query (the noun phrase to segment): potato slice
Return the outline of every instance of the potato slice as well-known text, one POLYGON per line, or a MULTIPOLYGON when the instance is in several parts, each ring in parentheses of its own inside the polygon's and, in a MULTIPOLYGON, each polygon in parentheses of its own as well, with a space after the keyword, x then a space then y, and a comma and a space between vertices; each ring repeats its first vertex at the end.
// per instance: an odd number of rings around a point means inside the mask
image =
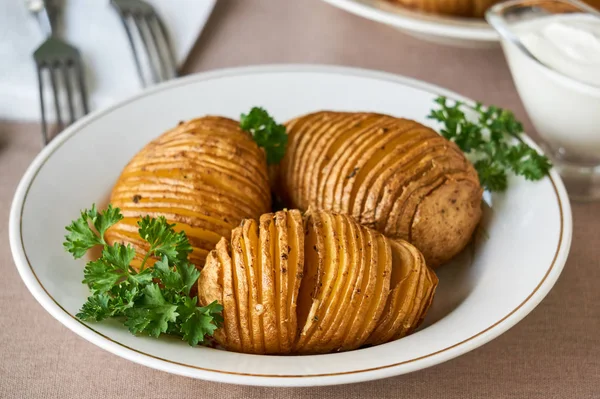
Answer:
MULTIPOLYGON (((390 130, 395 128, 397 123, 391 118, 380 121, 382 122, 375 125, 375 129, 371 131, 367 137, 358 138, 352 142, 352 149, 337 152, 340 158, 337 163, 336 170, 332 170, 330 174, 335 177, 335 181, 332 185, 335 191, 328 194, 327 199, 334 200, 332 209, 351 214, 352 212, 352 204, 354 200, 349 194, 352 190, 353 183, 362 170, 364 174, 363 165, 379 149, 384 149, 390 137, 390 130)), ((412 124, 407 124, 406 126, 402 126, 401 131, 410 130, 412 124)))
POLYGON ((398 240, 389 240, 392 250, 392 272, 390 285, 391 289, 383 314, 376 327, 366 342, 367 344, 376 345, 390 341, 401 327, 407 318, 412 307, 418 286, 423 260, 422 256, 418 250, 408 243, 398 240))
POLYGON ((279 311, 276 304, 275 287, 274 264, 273 260, 274 256, 274 240, 276 240, 275 228, 273 218, 273 214, 265 214, 260 217, 259 248, 260 253, 258 266, 260 286, 259 289, 262 295, 261 301, 264 311, 262 315, 265 353, 270 354, 279 354, 280 348, 278 326, 278 315, 279 311))
POLYGON ((230 250, 228 241, 223 237, 216 246, 216 255, 222 269, 223 281, 223 302, 222 300, 223 309, 224 327, 227 338, 227 342, 226 347, 231 350, 238 352, 243 351, 240 334, 238 307, 236 300, 233 272, 233 267, 230 255, 230 250))
POLYGON ((307 150, 304 157, 304 161, 297 170, 298 178, 301 182, 300 196, 299 200, 301 204, 307 204, 304 206, 314 205, 318 203, 318 198, 322 195, 316 189, 322 176, 323 169, 326 167, 321 164, 327 161, 325 151, 332 138, 352 128, 354 124, 358 123, 362 116, 356 115, 349 117, 345 114, 334 113, 329 116, 329 120, 325 123, 319 124, 315 123, 316 129, 311 130, 312 137, 307 143, 307 150))
MULTIPOLYGON (((201 273, 197 283, 198 289, 198 299, 200 306, 207 306, 215 301, 223 305, 223 269, 217 256, 214 250, 208 254, 205 265, 201 273)), ((225 327, 221 327, 216 330, 213 336, 218 343, 224 347, 227 347, 227 336, 225 327)))
POLYGON ((439 281, 437 277, 433 271, 427 267, 426 280, 426 290, 423 301, 421 306, 421 310, 416 320, 413 325, 406 335, 411 334, 421 325, 425 318, 427 313, 433 302, 434 297, 437 286, 439 281))
POLYGON ((279 335, 280 351, 281 354, 287 354, 291 352, 292 346, 289 340, 290 333, 289 330, 289 321, 288 293, 288 259, 289 253, 287 215, 284 211, 275 212, 274 219, 274 235, 272 238, 274 247, 273 254, 273 263, 275 286, 275 297, 277 322, 279 335))
POLYGON ((376 207, 384 183, 392 176, 396 179, 406 180, 412 176, 407 173, 394 173, 394 169, 399 165, 407 165, 419 158, 422 151, 429 150, 447 144, 443 141, 439 142, 439 136, 431 136, 428 130, 419 127, 419 125, 402 120, 399 126, 394 130, 395 134, 388 135, 387 141, 377 148, 373 154, 364 161, 364 165, 357 174, 351 191, 349 195, 353 198, 352 213, 360 223, 374 223, 374 215, 373 211, 376 207))
POLYGON ((246 271, 247 266, 243 246, 242 228, 238 227, 233 230, 231 240, 233 272, 233 283, 236 304, 238 311, 238 319, 240 332, 242 351, 245 353, 251 353, 255 351, 255 346, 253 341, 251 324, 249 310, 249 296, 248 281, 246 271))
POLYGON ((377 278, 374 295, 370 299, 370 306, 365 316, 365 320, 359 333, 356 341, 354 345, 358 347, 362 346, 376 327, 385 307, 390 291, 390 285, 392 262, 392 258, 391 247, 388 240, 380 233, 373 231, 369 231, 373 241, 377 240, 378 246, 378 261, 377 278))
MULTIPOLYGON (((304 273, 309 282, 318 281, 314 286, 305 286, 303 291, 304 280, 302 281, 299 296, 304 297, 311 295, 313 299, 308 301, 301 298, 302 303, 310 302, 309 311, 302 311, 303 315, 307 313, 307 318, 303 325, 295 350, 301 353, 311 353, 309 343, 314 333, 323 328, 322 322, 334 292, 340 271, 340 248, 339 237, 336 231, 336 221, 334 215, 323 212, 316 212, 314 216, 314 223, 309 225, 309 230, 314 230, 314 235, 321 235, 323 244, 322 255, 323 262, 317 262, 317 278, 311 277, 315 270, 310 269, 304 273)), ((313 244, 312 237, 309 241, 307 236, 307 244, 313 244)), ((305 251, 311 251, 308 247, 305 251)), ((306 259, 311 262, 314 259, 306 259)), ((320 248, 316 247, 318 253, 320 248)))
POLYGON ((412 303, 411 309, 407 317, 403 322, 400 328, 396 330, 396 334, 391 338, 394 340, 405 336, 412 330, 418 319, 427 289, 426 284, 428 273, 427 268, 424 267, 420 268, 418 287, 417 285, 416 294, 412 303))
POLYGON ((376 228, 385 233, 383 229, 387 220, 385 216, 389 213, 395 197, 402 188, 413 181, 419 182, 433 166, 433 160, 443 157, 447 155, 449 146, 447 142, 430 140, 424 143, 422 148, 418 146, 405 154, 392 161, 386 166, 385 170, 378 175, 372 185, 369 189, 361 212, 365 221, 372 224, 376 228))
POLYGON ((334 193, 337 181, 340 177, 340 173, 338 163, 344 154, 350 154, 354 153, 352 146, 363 142, 365 138, 375 136, 377 132, 382 126, 381 120, 379 116, 375 114, 362 113, 357 115, 361 117, 355 122, 353 114, 344 114, 349 124, 349 127, 342 127, 340 136, 332 138, 330 146, 325 154, 318 184, 313 184, 313 190, 318 190, 318 196, 319 200, 316 204, 321 208, 333 211, 342 211, 338 206, 340 202, 335 200, 334 193))
POLYGON ((303 201, 304 193, 303 188, 306 184, 305 180, 309 175, 306 169, 306 165, 315 147, 315 140, 319 138, 335 124, 333 123, 342 118, 331 112, 324 111, 309 115, 311 117, 300 117, 293 124, 287 123, 288 143, 288 148, 282 162, 282 176, 285 176, 282 182, 284 186, 284 197, 287 197, 290 206, 296 208, 307 209, 308 203, 303 201))
POLYGON ((123 193, 129 193, 125 200, 131 199, 135 202, 146 197, 153 198, 157 197, 161 198, 167 193, 178 199, 184 199, 193 203, 200 204, 204 204, 219 213, 225 216, 234 215, 233 221, 241 220, 248 215, 253 214, 251 208, 237 199, 233 199, 229 196, 219 192, 215 192, 214 188, 208 187, 202 184, 196 184, 186 181, 180 181, 176 179, 165 179, 158 176, 147 176, 143 178, 137 177, 125 179, 120 179, 118 184, 113 188, 113 192, 111 196, 111 201, 118 201, 122 200, 123 193), (222 211, 220 207, 226 207, 227 211, 222 211))
POLYGON ((363 242, 359 240, 360 230, 360 226, 346 215, 337 215, 339 225, 341 226, 340 231, 341 253, 344 254, 347 265, 342 267, 342 269, 347 269, 347 274, 346 281, 343 287, 340 286, 337 301, 333 303, 327 316, 323 320, 324 328, 318 340, 315 344, 315 352, 324 353, 330 352, 341 348, 343 343, 344 334, 351 319, 350 315, 354 315, 357 307, 356 294, 356 287, 359 276, 362 278, 362 273, 366 264, 362 261, 363 248, 358 246, 363 242))
POLYGON ((286 212, 287 219, 288 253, 287 265, 288 285, 287 307, 289 324, 288 330, 289 334, 288 339, 289 344, 293 349, 298 333, 297 303, 300 287, 303 276, 304 261, 305 257, 304 252, 304 232, 302 216, 298 210, 291 210, 286 212))
POLYGON ((245 255, 245 261, 247 278, 248 282, 249 299, 250 326, 253 345, 253 353, 260 354, 265 354, 265 349, 262 317, 264 313, 264 307, 262 304, 262 283, 260 279, 259 260, 260 249, 259 248, 259 227, 256 221, 249 219, 243 221, 242 228, 243 238, 240 242, 245 255))
POLYGON ((466 168, 465 162, 467 162, 462 155, 459 157, 450 154, 449 146, 440 146, 435 150, 431 150, 417 158, 413 163, 399 167, 393 172, 390 179, 384 183, 385 190, 381 194, 379 201, 375 209, 375 219, 377 224, 377 228, 389 235, 396 229, 385 230, 386 224, 390 225, 389 216, 392 208, 397 198, 407 194, 407 186, 412 185, 425 185, 428 181, 427 177, 438 175, 443 175, 452 171, 460 171, 466 168), (406 175, 407 179, 399 179, 394 177, 394 173, 398 174, 402 173, 406 175))
POLYGON ((346 216, 349 222, 348 237, 349 250, 354 264, 350 271, 355 273, 348 278, 354 282, 347 286, 352 290, 345 295, 345 300, 340 306, 340 310, 337 316, 327 333, 328 335, 333 334, 329 338, 325 338, 325 344, 330 346, 331 350, 338 350, 343 347, 345 339, 349 332, 354 321, 357 317, 364 295, 367 291, 366 287, 369 279, 370 266, 369 265, 370 248, 367 244, 366 238, 362 233, 367 230, 363 228, 351 218, 346 216))
POLYGON ((366 261, 364 265, 363 278, 359 286, 356 290, 356 293, 361 295, 357 298, 358 304, 358 308, 344 338, 341 350, 345 351, 355 349, 359 347, 358 337, 361 333, 372 301, 372 297, 376 295, 376 287, 378 279, 379 260, 378 253, 379 249, 377 240, 373 238, 372 230, 361 227, 360 232, 362 236, 362 245, 364 249, 366 261))
MULTIPOLYGON (((305 224, 305 261, 303 271, 303 278, 301 282, 298 297, 297 314, 298 318, 299 336, 295 345, 295 351, 299 350, 307 341, 318 323, 318 318, 316 318, 316 313, 327 287, 325 283, 326 273, 331 273, 331 269, 327 265, 331 260, 331 250, 330 245, 327 241, 327 235, 325 231, 325 223, 320 212, 309 212, 305 224)), ((328 276, 330 282, 332 277, 328 276)))
POLYGON ((331 263, 328 267, 337 268, 337 276, 331 288, 331 294, 320 303, 320 307, 315 314, 318 319, 318 326, 304 346, 312 353, 323 353, 330 352, 329 345, 325 345, 327 339, 326 335, 339 311, 339 305, 344 300, 344 296, 348 294, 347 289, 349 282, 349 277, 351 270, 355 266, 352 262, 347 234, 348 228, 347 219, 340 215, 334 214, 329 214, 332 226, 334 244, 337 255, 337 263, 331 263))

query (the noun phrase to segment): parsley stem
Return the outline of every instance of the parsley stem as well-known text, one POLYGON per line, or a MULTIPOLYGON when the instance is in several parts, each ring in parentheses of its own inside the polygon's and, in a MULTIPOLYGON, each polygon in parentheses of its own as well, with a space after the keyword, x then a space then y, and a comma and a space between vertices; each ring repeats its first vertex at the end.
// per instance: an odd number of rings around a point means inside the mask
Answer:
POLYGON ((145 266, 152 252, 153 253, 155 249, 154 247, 151 247, 149 251, 148 251, 143 259, 142 263, 140 267, 140 272, 144 270, 145 268, 145 266))

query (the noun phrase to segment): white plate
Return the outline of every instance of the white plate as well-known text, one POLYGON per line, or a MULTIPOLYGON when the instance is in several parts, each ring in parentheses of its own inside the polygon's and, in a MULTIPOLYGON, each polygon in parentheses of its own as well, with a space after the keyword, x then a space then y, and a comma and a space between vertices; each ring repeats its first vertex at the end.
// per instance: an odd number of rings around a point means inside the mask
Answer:
POLYGON ((547 294, 559 276, 568 254, 572 231, 571 213, 565 189, 556 172, 536 184, 515 178, 506 193, 489 197, 483 225, 487 234, 455 261, 439 270, 440 282, 435 302, 423 328, 415 334, 392 343, 351 352, 316 356, 286 357, 246 355, 200 347, 192 348, 175 338, 152 339, 133 336, 118 322, 84 323, 73 317, 89 292, 81 283, 84 261, 74 261, 62 248, 64 227, 79 215, 80 209, 104 202, 121 170, 132 156, 149 141, 182 120, 206 114, 217 114, 235 118, 255 105, 265 106, 280 122, 303 113, 324 109, 376 111, 415 119, 424 123, 437 94, 458 98, 455 94, 427 84, 385 73, 329 66, 266 66, 222 70, 190 76, 157 87, 101 112, 94 113, 69 128, 40 153, 23 177, 15 196, 10 215, 10 244, 16 264, 27 287, 46 310, 67 327, 96 345, 134 362, 176 374, 229 383, 276 386, 308 386, 357 382, 403 374, 441 363, 478 347, 506 331, 529 313, 547 294))
POLYGON ((422 13, 405 9, 386 0, 323 0, 328 3, 352 13, 369 19, 393 26, 411 35, 421 39, 442 44, 464 47, 484 48, 498 46, 499 38, 495 30, 482 19, 473 19, 442 16, 422 13))

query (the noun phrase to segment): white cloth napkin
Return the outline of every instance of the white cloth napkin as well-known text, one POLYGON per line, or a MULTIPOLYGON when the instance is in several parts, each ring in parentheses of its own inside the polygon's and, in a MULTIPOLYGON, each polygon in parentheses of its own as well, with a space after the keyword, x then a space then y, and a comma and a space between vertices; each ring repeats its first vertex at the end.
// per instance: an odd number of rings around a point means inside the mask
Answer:
MULTIPOLYGON (((90 108, 94 110, 107 106, 127 97, 142 89, 128 40, 119 17, 107 0, 66 0, 62 15, 63 38, 78 48, 82 55, 85 66, 90 108)), ((45 39, 38 21, 26 9, 24 0, 0 0, 0 118, 22 120, 40 120, 40 113, 37 78, 32 53, 45 39)), ((178 64, 184 61, 209 17, 216 0, 146 0, 154 6, 166 25, 178 64)))

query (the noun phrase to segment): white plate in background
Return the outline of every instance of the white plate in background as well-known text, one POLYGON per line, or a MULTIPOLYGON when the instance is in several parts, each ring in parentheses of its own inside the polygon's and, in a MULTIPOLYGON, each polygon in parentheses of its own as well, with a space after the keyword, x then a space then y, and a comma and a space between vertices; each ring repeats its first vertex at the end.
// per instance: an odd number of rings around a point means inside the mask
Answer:
POLYGON ((493 28, 482 19, 461 18, 422 13, 403 8, 386 0, 324 0, 325 2, 365 18, 393 26, 415 37, 425 40, 442 44, 464 47, 482 48, 498 46, 499 42, 499 37, 493 28))
POLYGON ((547 294, 558 278, 568 255, 572 232, 570 204, 562 182, 553 170, 548 178, 534 183, 513 177, 507 192, 486 197, 483 230, 476 242, 452 263, 439 268, 440 281, 434 304, 423 327, 413 335, 384 345, 349 352, 314 356, 261 356, 240 354, 202 347, 192 348, 179 339, 166 337, 158 339, 132 336, 125 327, 114 320, 98 323, 83 323, 74 316, 89 294, 82 283, 84 260, 73 260, 63 248, 64 227, 79 215, 80 210, 105 201, 122 169, 133 155, 148 142, 182 120, 207 114, 215 114, 236 118, 254 106, 264 106, 279 122, 315 110, 375 111, 410 118, 431 125, 426 118, 437 94, 464 99, 448 91, 422 82, 385 73, 333 66, 279 65, 218 70, 175 80, 158 86, 110 108, 92 114, 68 128, 38 155, 24 176, 14 197, 9 222, 10 243, 17 268, 28 289, 48 312, 71 330, 96 345, 117 355, 146 366, 185 376, 229 383, 271 386, 311 386, 358 382, 394 376, 433 366, 475 349, 503 333, 525 317, 547 294))

